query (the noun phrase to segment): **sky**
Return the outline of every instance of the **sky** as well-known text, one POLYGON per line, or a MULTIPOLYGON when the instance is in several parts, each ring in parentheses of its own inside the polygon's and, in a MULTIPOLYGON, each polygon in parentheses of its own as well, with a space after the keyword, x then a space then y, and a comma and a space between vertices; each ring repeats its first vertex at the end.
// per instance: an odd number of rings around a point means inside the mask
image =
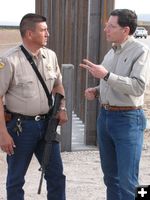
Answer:
POLYGON ((0 25, 19 25, 21 19, 25 14, 30 13, 35 13, 35 0, 0 0, 0 25))
POLYGON ((150 1, 148 0, 115 0, 115 8, 127 8, 135 11, 137 15, 138 14, 150 14, 150 1))
MULTIPOLYGON (((35 0, 0 0, 0 25, 19 25, 21 19, 26 13, 33 12, 34 14, 35 10, 35 0)), ((135 11, 138 14, 149 14, 150 12, 150 1, 148 0, 115 0, 115 8, 128 8, 135 11)))

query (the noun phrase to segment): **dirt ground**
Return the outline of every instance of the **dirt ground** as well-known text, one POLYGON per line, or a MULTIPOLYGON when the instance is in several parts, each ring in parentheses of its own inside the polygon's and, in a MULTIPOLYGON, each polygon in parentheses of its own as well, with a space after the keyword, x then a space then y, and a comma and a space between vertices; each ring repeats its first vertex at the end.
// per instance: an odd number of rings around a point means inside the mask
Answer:
POLYGON ((21 39, 20 34, 18 29, 9 29, 11 30, 4 29, 0 29, 0 54, 1 54, 9 48, 10 48, 16 45, 21 42, 21 39))
MULTIPOLYGON (((66 182, 66 190, 67 200, 105 200, 105 187, 103 183, 103 175, 100 167, 99 154, 97 150, 87 151, 65 152, 61 153, 64 166, 64 173, 66 176, 67 181, 66 182)), ((25 191, 25 200, 46 200, 46 195, 45 182, 43 182, 42 190, 41 195, 38 195, 37 192, 40 178, 39 165, 34 157, 33 158, 26 176, 26 183, 24 187, 25 191)), ((150 184, 150 132, 146 132, 145 135, 144 144, 140 166, 140 170, 139 183, 142 185, 146 185, 150 184)), ((6 168, 5 154, 0 151, 0 200, 6 200, 5 186, 6 168)))
MULTIPOLYGON (((63 152, 61 153, 64 165, 64 173, 66 176, 67 181, 66 182, 66 190, 67 200, 105 200, 105 187, 103 183, 103 175, 100 166, 99 154, 97 148, 96 150, 68 152, 63 152)), ((46 200, 46 195, 45 182, 43 182, 42 192, 41 195, 38 195, 37 192, 38 187, 40 178, 39 165, 34 157, 33 157, 32 161, 26 176, 26 183, 24 187, 25 191, 25 200, 46 200)), ((142 185, 146 185, 150 184, 150 130, 146 130, 144 138, 144 143, 141 161, 140 166, 140 170, 139 183, 142 185)), ((8 31, 4 30, 0 30, 0 53, 3 53, 3 51, 17 43, 20 42, 20 37, 18 31, 14 30, 8 31)), ((6 200, 5 186, 6 170, 6 165, 5 154, 0 150, 0 200, 6 200)), ((145 111, 147 116, 150 120, 150 88, 147 89, 145 100, 145 111)))

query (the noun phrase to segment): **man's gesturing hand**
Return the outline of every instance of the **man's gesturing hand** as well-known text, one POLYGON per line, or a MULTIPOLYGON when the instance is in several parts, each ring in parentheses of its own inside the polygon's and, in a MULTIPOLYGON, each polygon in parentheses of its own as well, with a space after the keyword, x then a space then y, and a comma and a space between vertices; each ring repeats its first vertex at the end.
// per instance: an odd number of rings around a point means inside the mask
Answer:
POLYGON ((82 62, 79 66, 84 68, 88 70, 95 78, 104 78, 108 72, 105 68, 106 67, 104 67, 101 65, 97 65, 93 63, 86 59, 83 59, 83 64, 82 62))

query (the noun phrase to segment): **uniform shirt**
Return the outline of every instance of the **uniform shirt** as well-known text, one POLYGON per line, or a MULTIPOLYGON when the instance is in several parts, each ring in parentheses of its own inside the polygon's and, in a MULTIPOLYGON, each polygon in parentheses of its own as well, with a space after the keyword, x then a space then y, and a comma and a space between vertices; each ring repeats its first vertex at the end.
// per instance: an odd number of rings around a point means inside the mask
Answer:
POLYGON ((140 43, 131 36, 126 40, 126 42, 121 45, 117 47, 113 47, 105 56, 102 65, 110 72, 111 72, 109 77, 107 81, 102 79, 99 86, 100 92, 100 100, 102 104, 108 104, 112 106, 139 106, 143 105, 144 92, 150 75, 150 52, 149 48, 140 43))
MULTIPOLYGON (((28 60, 27 60, 19 45, 6 53, 0 60, 0 96, 5 96, 5 105, 9 111, 31 116, 40 114, 44 114, 48 112, 49 108, 48 104, 48 100, 44 90, 40 82, 31 65, 28 60)), ((35 57, 32 55, 35 62, 50 92, 51 92, 55 84, 59 84, 62 82, 62 78, 58 64, 56 54, 52 50, 45 48, 41 48, 38 57, 35 57)))

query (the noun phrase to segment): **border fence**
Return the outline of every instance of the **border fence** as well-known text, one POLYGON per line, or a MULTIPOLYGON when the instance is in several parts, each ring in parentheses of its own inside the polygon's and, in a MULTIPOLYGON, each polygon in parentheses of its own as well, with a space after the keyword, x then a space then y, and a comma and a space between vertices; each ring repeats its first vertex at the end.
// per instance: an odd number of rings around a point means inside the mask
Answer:
POLYGON ((85 125, 85 144, 92 145, 96 145, 96 119, 98 111, 98 101, 91 102, 87 102, 84 97, 84 92, 85 88, 94 86, 98 84, 100 81, 94 78, 83 69, 79 68, 79 64, 81 63, 83 58, 89 58, 93 62, 100 63, 109 46, 105 41, 105 37, 103 31, 104 26, 109 14, 114 7, 114 0, 42 0, 36 0, 36 13, 44 15, 47 19, 47 23, 49 28, 50 36, 48 47, 54 50, 58 57, 58 61, 60 66, 63 64, 70 64, 74 65, 73 92, 73 109, 77 116, 82 120, 85 125))

